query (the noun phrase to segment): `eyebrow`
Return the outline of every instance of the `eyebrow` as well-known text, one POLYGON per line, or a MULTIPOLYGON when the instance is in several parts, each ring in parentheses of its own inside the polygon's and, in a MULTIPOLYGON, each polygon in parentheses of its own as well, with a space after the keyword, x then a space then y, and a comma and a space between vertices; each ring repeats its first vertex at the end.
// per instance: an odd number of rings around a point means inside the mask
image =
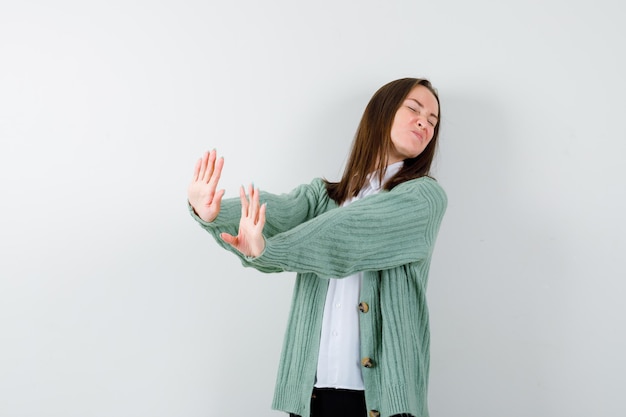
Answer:
MULTIPOLYGON (((407 98, 407 100, 411 100, 418 104, 420 107, 424 108, 423 104, 418 101, 417 99, 413 98, 407 98)), ((435 114, 432 113, 429 115, 439 120, 438 116, 435 114)))

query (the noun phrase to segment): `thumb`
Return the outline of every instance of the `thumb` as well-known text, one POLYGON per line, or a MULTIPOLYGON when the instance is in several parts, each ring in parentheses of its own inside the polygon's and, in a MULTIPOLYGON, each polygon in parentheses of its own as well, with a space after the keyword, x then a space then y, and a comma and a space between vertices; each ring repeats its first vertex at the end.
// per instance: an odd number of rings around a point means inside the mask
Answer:
POLYGON ((224 189, 220 189, 214 196, 212 202, 215 206, 218 212, 219 212, 221 206, 221 202, 223 197, 225 193, 225 191, 224 189))
POLYGON ((227 233, 221 233, 220 236, 224 242, 228 243, 230 245, 235 247, 237 245, 238 239, 238 238, 227 233))

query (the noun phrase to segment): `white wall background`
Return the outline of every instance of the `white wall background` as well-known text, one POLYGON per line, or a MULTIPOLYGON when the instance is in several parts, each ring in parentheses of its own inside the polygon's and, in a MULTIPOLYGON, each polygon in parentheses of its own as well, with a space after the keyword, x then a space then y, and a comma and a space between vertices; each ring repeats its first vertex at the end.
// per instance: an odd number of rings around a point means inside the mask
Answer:
POLYGON ((226 160, 223 184, 229 196, 237 196, 237 185, 251 181, 268 191, 283 192, 318 175, 338 179, 362 109, 373 92, 384 83, 405 76, 428 76, 440 90, 444 120, 436 174, 450 196, 435 255, 429 287, 432 328, 430 415, 491 417, 626 416, 623 392, 626 386, 625 227, 626 81, 624 12, 618 1, 321 1, 75 1, 4 1, 0 7, 0 417, 282 416, 269 408, 294 276, 289 274, 267 276, 242 268, 234 257, 219 250, 186 212, 186 188, 197 156, 215 146, 226 160))

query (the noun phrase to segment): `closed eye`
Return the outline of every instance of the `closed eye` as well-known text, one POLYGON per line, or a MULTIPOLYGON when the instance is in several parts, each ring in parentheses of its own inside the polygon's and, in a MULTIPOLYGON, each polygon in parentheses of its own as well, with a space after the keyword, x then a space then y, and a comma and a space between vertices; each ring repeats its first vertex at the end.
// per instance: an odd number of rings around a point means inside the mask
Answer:
MULTIPOLYGON (((423 107, 423 106, 419 101, 414 98, 408 98, 407 101, 411 104, 406 104, 407 107, 414 112, 420 114, 423 107), (415 105, 412 104, 414 103, 415 105)), ((428 115, 428 122, 431 126, 435 127, 437 125, 438 121, 438 116, 432 113, 428 115)))
MULTIPOLYGON (((412 112, 419 114, 421 113, 421 109, 417 108, 413 106, 408 105, 405 107, 409 108, 412 112)), ((431 120, 433 119, 428 119, 428 123, 433 127, 435 127, 437 123, 438 122, 431 120)))

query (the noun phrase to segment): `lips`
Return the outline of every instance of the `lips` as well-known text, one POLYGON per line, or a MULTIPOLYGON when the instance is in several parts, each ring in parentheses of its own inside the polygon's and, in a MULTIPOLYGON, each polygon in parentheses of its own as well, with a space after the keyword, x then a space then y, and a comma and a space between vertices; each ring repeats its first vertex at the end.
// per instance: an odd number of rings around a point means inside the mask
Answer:
POLYGON ((412 131, 410 132, 414 134, 413 135, 417 137, 420 142, 422 142, 424 139, 424 137, 422 133, 417 131, 412 131))

